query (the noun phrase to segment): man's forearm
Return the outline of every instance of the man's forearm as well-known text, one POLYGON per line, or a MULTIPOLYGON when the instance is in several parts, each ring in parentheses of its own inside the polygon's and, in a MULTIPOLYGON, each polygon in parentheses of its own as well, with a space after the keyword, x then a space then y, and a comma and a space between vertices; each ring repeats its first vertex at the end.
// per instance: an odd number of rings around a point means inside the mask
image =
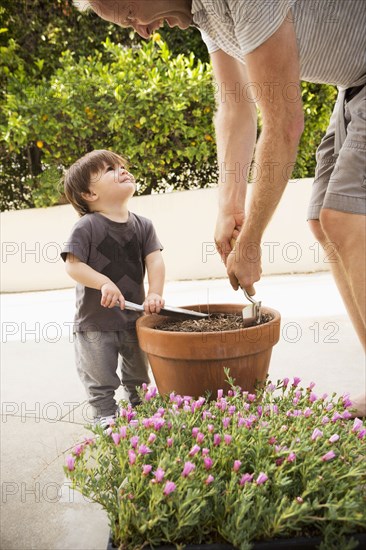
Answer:
POLYGON ((256 134, 256 121, 255 116, 248 116, 241 114, 239 108, 236 109, 221 107, 218 111, 215 118, 215 124, 217 140, 217 149, 219 172, 219 210, 221 214, 243 211, 245 203, 248 175, 253 156, 256 134))
POLYGON ((255 161, 255 173, 250 204, 243 232, 249 240, 256 242, 260 241, 264 231, 277 207, 284 191, 296 160, 298 146, 301 134, 301 128, 295 128, 291 131, 282 129, 280 122, 278 125, 264 128, 256 148, 255 161))

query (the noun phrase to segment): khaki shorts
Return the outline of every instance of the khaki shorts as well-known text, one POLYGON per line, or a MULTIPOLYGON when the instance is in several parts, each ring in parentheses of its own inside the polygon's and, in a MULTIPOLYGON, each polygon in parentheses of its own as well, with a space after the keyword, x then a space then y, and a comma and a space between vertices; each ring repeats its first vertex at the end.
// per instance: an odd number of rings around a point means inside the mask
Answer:
POLYGON ((343 212, 366 215, 366 85, 361 87, 340 91, 337 100, 326 134, 322 140, 316 154, 317 164, 310 203, 308 211, 308 219, 319 219, 321 208, 327 208, 343 212))

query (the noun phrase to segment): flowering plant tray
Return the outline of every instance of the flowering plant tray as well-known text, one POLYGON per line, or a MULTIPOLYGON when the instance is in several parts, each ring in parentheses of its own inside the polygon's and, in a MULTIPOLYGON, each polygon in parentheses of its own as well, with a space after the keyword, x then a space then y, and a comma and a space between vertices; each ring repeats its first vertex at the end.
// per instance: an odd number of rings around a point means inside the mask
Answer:
POLYGON ((263 550, 267 548, 320 548, 324 550, 354 550, 351 533, 360 544, 365 542, 366 524, 366 428, 362 420, 352 418, 351 403, 347 395, 329 397, 315 393, 313 382, 301 388, 299 378, 285 379, 274 384, 269 382, 253 394, 234 385, 227 372, 230 388, 226 394, 220 388, 215 396, 194 398, 178 394, 158 395, 155 388, 144 387, 141 392, 141 405, 134 409, 128 404, 122 403, 119 416, 107 430, 100 427, 93 428, 94 436, 77 445, 66 460, 65 470, 74 488, 93 501, 98 502, 107 513, 111 529, 111 539, 122 549, 166 548, 165 544, 185 545, 189 550, 205 548, 210 550, 232 548, 263 550))
MULTIPOLYGON (((252 550, 304 550, 317 549, 321 543, 322 539, 319 537, 297 537, 299 538, 283 539, 275 539, 271 541, 253 543, 252 550)), ((185 546, 185 550, 232 550, 235 548, 229 544, 224 543, 220 544, 213 544, 189 545, 185 546)), ((366 547, 366 533, 349 536, 349 540, 357 541, 360 549, 366 547)), ((155 547, 153 550, 176 550, 176 547, 171 545, 155 547)), ((117 548, 113 543, 111 538, 109 538, 107 550, 116 550, 117 548)), ((146 550, 152 550, 151 546, 150 549, 146 548, 146 550)))

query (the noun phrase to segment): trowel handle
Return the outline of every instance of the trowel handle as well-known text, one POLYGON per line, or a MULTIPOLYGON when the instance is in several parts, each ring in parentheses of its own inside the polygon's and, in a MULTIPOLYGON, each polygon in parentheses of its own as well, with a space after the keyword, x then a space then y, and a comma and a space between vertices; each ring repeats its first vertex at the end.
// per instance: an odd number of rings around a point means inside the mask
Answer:
POLYGON ((245 296, 251 303, 255 304, 259 303, 257 301, 253 299, 252 295, 250 294, 249 293, 247 290, 242 288, 243 292, 245 296))

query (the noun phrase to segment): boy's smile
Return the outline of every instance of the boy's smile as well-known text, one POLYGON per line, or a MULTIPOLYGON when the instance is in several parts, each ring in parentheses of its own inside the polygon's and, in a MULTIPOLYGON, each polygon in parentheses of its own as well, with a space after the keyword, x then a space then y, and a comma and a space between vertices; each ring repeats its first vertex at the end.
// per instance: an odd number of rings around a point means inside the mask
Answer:
POLYGON ((109 165, 105 165, 103 169, 92 177, 89 188, 89 201, 92 196, 92 202, 97 200, 105 205, 109 204, 122 203, 132 197, 136 189, 135 180, 134 176, 122 165, 115 166, 109 165))

